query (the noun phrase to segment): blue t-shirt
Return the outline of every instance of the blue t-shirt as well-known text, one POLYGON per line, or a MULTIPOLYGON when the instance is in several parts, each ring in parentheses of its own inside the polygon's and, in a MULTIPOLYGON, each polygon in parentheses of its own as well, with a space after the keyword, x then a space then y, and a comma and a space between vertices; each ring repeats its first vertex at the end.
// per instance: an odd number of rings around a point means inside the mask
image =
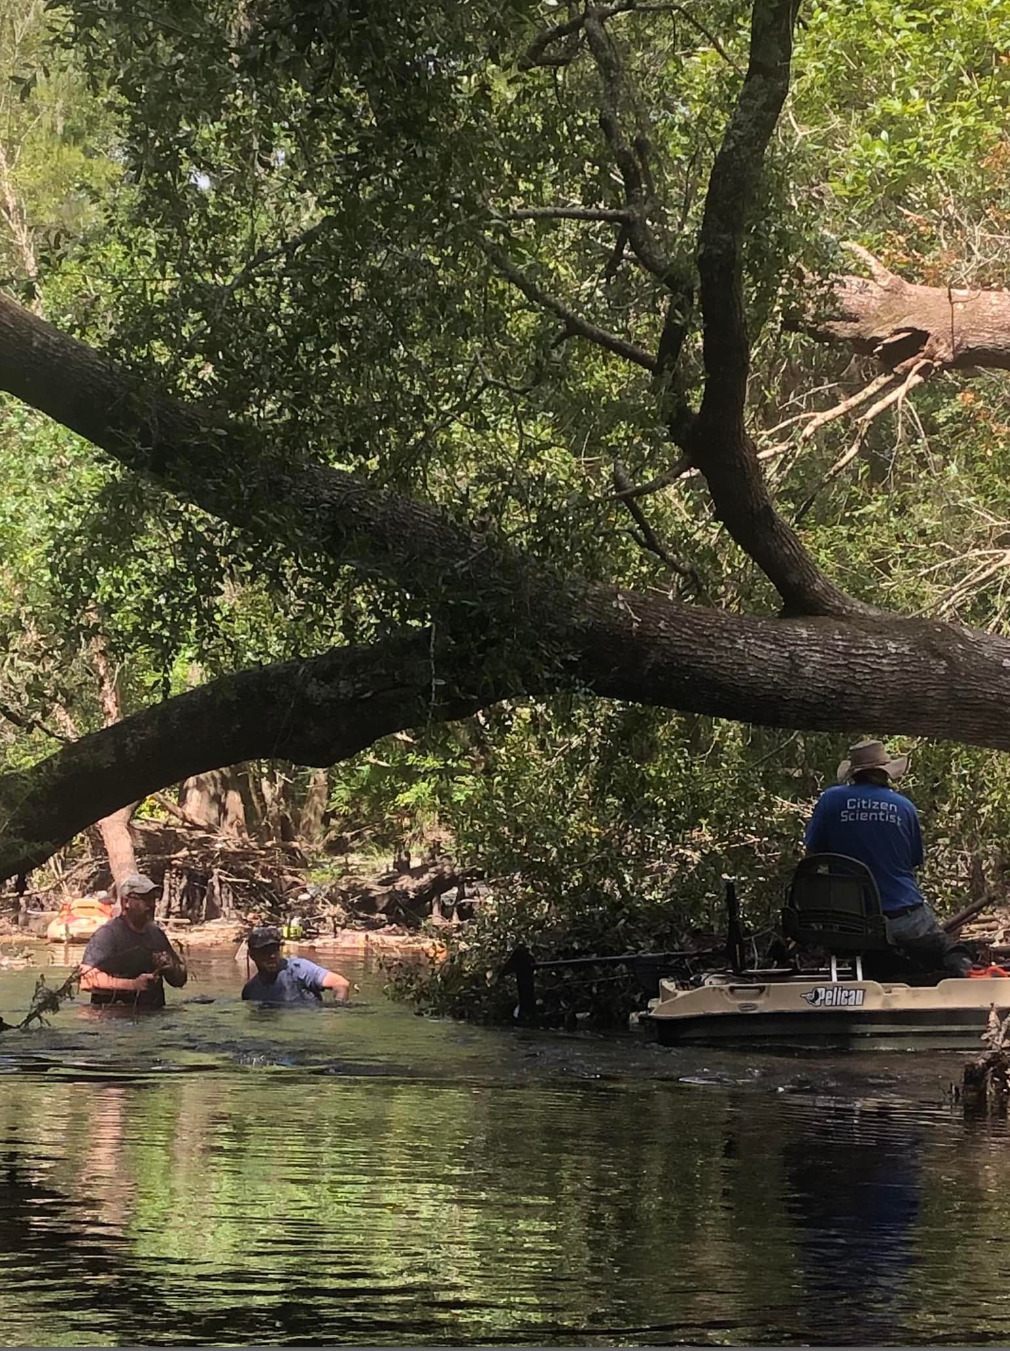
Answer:
POLYGON ((849 856, 862 862, 869 868, 877 883, 884 912, 889 913, 920 904, 924 899, 916 882, 913 870, 924 862, 920 823, 916 809, 908 799, 889 788, 868 784, 853 784, 828 788, 819 798, 806 831, 804 843, 807 853, 833 853, 849 856))
POLYGON ((330 974, 326 969, 304 958, 295 956, 281 959, 276 978, 267 981, 258 971, 243 987, 241 999, 274 1004, 309 1004, 321 1001, 325 978, 330 974))

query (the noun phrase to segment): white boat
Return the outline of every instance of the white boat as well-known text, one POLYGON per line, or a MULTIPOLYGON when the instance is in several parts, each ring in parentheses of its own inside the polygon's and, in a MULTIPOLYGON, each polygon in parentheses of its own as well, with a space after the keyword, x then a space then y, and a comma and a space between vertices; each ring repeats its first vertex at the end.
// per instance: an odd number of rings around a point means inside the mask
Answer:
POLYGON ((874 878, 861 862, 836 855, 814 855, 802 861, 795 874, 782 914, 782 927, 796 960, 787 967, 745 970, 734 894, 730 891, 729 969, 709 972, 693 979, 660 978, 658 995, 638 1021, 666 1045, 708 1045, 794 1049, 979 1050, 991 1007, 1003 1014, 1010 1010, 1010 981, 998 967, 984 966, 966 979, 918 970, 893 947, 874 878), (819 953, 821 965, 804 960, 811 951, 819 953))
POLYGON ((659 996, 640 1017, 641 1026, 653 1030, 661 1044, 794 1049, 902 1050, 925 1049, 979 1050, 991 1006, 1003 1014, 1010 1011, 1010 979, 995 976, 941 979, 937 984, 924 986, 849 978, 843 975, 751 971, 738 976, 730 972, 709 974, 700 986, 685 989, 672 979, 661 979, 659 996))

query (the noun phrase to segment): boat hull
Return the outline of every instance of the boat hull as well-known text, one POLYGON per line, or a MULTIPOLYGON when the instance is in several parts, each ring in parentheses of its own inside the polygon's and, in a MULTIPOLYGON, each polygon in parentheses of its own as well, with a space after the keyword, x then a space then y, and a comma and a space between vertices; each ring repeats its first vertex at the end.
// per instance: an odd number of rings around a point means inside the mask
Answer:
POLYGON ((50 922, 46 930, 47 942, 67 944, 76 943, 86 944, 98 929, 113 916, 113 904, 87 897, 71 903, 50 922))
POLYGON ((89 918, 84 920, 70 920, 58 919, 51 922, 46 930, 46 938, 49 943, 74 944, 86 944, 101 925, 105 923, 104 919, 93 920, 89 918))
POLYGON ((871 981, 795 981, 761 984, 729 983, 682 991, 664 980, 659 997, 640 1021, 664 1045, 746 1046, 798 1050, 979 1050, 992 1005, 1003 1017, 1010 1008, 1010 981, 1001 978, 944 980, 935 986, 884 985, 871 981))

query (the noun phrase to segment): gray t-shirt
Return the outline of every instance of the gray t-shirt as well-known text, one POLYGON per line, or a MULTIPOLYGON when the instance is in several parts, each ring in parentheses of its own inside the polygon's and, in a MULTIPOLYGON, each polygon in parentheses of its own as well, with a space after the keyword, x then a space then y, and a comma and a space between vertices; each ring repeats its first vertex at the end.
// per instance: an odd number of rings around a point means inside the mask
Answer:
POLYGON ((242 999, 274 1004, 317 1004, 321 999, 325 978, 330 974, 326 969, 302 957, 282 958, 277 975, 272 981, 266 979, 258 972, 243 986, 242 999))
MULTIPOLYGON (((95 968, 111 976, 133 979, 144 973, 155 971, 154 953, 173 951, 167 936, 157 924, 149 923, 143 931, 133 930, 121 915, 104 923, 90 939, 84 951, 81 964, 95 968)), ((120 991, 96 990, 91 992, 91 1002, 95 1004, 126 1003, 145 1008, 162 1008, 165 1003, 163 983, 160 979, 145 991, 120 991)))

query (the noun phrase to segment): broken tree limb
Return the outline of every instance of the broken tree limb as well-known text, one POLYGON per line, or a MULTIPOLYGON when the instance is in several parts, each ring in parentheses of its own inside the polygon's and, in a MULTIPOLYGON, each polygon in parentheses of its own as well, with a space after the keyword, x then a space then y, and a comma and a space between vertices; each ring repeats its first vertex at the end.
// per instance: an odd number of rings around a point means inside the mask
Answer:
POLYGON ((811 416, 809 420, 800 433, 799 440, 803 442, 810 440, 821 428, 856 408, 895 381, 898 377, 892 372, 885 372, 872 381, 861 390, 833 407, 811 416))
POLYGON ((903 382, 891 389, 858 419, 858 430, 853 444, 841 455, 807 496, 797 511, 795 518, 797 525, 811 508, 820 492, 839 475, 860 452, 870 425, 880 414, 893 404, 897 403, 899 407, 909 392, 924 381, 932 368, 931 363, 924 359, 915 362, 903 382))
POLYGON ((876 357, 888 370, 895 371, 912 358, 928 360, 936 370, 1010 369, 1010 292, 952 286, 928 286, 905 281, 888 270, 864 248, 849 245, 871 270, 872 276, 842 275, 832 281, 830 301, 824 313, 791 314, 784 321, 788 329, 805 332, 819 341, 842 345, 857 353, 876 357))

